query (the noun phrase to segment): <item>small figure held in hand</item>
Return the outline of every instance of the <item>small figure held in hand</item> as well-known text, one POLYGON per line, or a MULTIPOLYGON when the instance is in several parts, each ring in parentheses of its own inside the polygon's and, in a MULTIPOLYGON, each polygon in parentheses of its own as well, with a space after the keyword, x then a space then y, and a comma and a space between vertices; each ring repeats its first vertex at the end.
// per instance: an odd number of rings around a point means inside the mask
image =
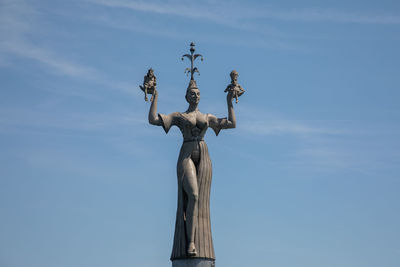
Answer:
POLYGON ((236 103, 238 103, 238 97, 240 97, 245 91, 238 83, 237 81, 238 73, 236 70, 234 70, 230 73, 231 81, 231 85, 230 83, 224 91, 225 92, 230 92, 232 93, 232 97, 236 99, 236 103))
POLYGON ((145 101, 149 101, 148 100, 147 94, 152 94, 150 101, 153 101, 154 93, 154 92, 156 89, 156 78, 154 74, 154 72, 152 68, 151 67, 148 71, 146 76, 144 76, 144 80, 143 85, 139 85, 140 89, 145 93, 145 101))

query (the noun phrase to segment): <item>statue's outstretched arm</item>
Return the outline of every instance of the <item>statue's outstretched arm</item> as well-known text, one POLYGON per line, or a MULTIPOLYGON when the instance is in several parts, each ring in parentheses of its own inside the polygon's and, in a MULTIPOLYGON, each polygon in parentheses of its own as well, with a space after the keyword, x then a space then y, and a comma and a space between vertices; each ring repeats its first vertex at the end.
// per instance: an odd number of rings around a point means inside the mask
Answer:
POLYGON ((228 116, 228 118, 217 118, 215 115, 209 114, 208 115, 209 126, 215 131, 216 135, 218 135, 221 129, 226 129, 235 128, 236 126, 236 120, 235 113, 234 111, 232 102, 233 96, 232 92, 230 91, 227 96, 228 116))
POLYGON ((154 89, 153 98, 152 102, 150 107, 148 119, 150 124, 155 125, 161 126, 162 124, 160 119, 157 113, 157 109, 158 93, 156 89, 154 89))

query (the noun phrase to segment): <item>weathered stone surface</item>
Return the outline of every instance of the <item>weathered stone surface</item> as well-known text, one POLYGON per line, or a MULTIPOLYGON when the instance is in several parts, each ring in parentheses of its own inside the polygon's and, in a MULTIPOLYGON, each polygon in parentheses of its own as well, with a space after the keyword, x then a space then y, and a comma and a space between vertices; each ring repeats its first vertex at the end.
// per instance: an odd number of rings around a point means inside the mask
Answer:
POLYGON ((172 263, 172 267, 215 267, 215 261, 211 260, 203 259, 182 259, 178 260, 174 260, 172 263))
POLYGON ((217 136, 222 129, 236 128, 236 119, 232 101, 244 93, 244 89, 237 83, 238 72, 231 71, 231 83, 226 90, 227 96, 228 117, 219 118, 212 114, 204 114, 199 111, 198 106, 200 99, 200 91, 193 76, 198 70, 194 65, 195 59, 202 56, 195 53, 195 44, 190 43, 190 54, 183 55, 182 59, 186 57, 191 61, 191 67, 185 70, 191 75, 185 98, 189 105, 185 112, 174 112, 170 114, 157 113, 158 94, 156 87, 156 78, 152 69, 149 70, 141 87, 147 98, 147 93, 152 93, 151 104, 148 118, 151 125, 162 126, 167 134, 172 126, 178 127, 184 137, 178 160, 177 167, 178 201, 173 248, 170 258, 173 262, 174 267, 186 266, 201 267, 213 267, 215 258, 212 236, 210 217, 210 191, 212 179, 212 166, 207 147, 204 137, 208 128, 212 128, 217 136))

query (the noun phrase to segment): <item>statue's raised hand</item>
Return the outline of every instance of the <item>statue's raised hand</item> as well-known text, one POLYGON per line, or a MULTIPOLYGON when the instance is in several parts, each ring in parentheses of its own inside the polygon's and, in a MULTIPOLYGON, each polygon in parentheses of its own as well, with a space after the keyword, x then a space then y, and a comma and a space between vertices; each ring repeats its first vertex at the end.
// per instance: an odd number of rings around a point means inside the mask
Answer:
POLYGON ((151 102, 156 101, 157 101, 158 97, 158 92, 154 87, 154 91, 152 92, 152 96, 150 100, 151 102))

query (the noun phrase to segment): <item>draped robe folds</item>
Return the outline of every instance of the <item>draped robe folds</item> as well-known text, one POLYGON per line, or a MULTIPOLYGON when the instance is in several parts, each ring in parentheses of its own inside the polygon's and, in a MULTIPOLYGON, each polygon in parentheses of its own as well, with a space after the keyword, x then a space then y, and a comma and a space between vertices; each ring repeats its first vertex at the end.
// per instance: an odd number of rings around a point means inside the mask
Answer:
POLYGON ((178 126, 183 134, 184 141, 181 148, 177 164, 178 198, 174 238, 171 260, 189 258, 201 258, 215 260, 214 248, 212 238, 210 218, 210 192, 212 177, 212 166, 207 146, 203 138, 208 127, 211 127, 217 135, 221 129, 226 128, 227 119, 223 118, 215 120, 209 120, 209 115, 201 113, 197 111, 196 116, 190 116, 186 113, 175 112, 168 115, 159 114, 164 129, 167 134, 172 125, 178 126), (182 164, 183 160, 191 156, 192 151, 198 146, 200 153, 200 159, 196 167, 198 190, 198 205, 197 214, 198 218, 195 233, 194 241, 197 253, 196 257, 189 257, 187 253, 188 237, 186 231, 186 220, 185 213, 187 198, 184 191, 183 182, 185 178, 182 164))

